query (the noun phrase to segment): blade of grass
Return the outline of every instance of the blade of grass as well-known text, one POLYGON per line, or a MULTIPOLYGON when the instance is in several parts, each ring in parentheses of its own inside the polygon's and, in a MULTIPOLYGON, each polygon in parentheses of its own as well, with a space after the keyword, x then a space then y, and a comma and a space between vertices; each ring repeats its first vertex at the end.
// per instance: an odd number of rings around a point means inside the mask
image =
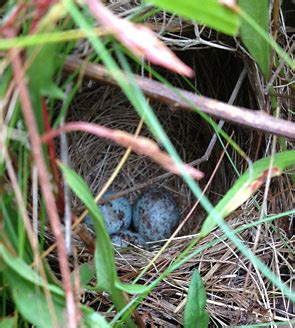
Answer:
POLYGON ((253 30, 257 32, 257 34, 273 48, 281 59, 285 61, 289 67, 293 70, 295 70, 295 62, 291 58, 278 44, 271 36, 256 23, 254 19, 243 10, 239 8, 237 13, 247 24, 253 28, 253 30))
MULTIPOLYGON (((251 170, 249 169, 240 177, 216 206, 215 209, 223 219, 245 202, 262 185, 267 177, 269 167, 272 157, 267 157, 255 162, 251 168, 251 170)), ((295 165, 295 150, 293 151, 287 151, 275 154, 272 170, 272 176, 279 175, 288 167, 295 165)), ((201 234, 202 238, 208 235, 216 227, 216 223, 212 216, 209 214, 203 223, 200 234, 201 234)))
MULTIPOLYGON (((282 290, 286 295, 292 299, 295 299, 295 295, 289 289, 285 284, 281 283, 281 280, 258 258, 252 253, 232 231, 216 211, 206 197, 201 197, 201 191, 195 182, 187 173, 183 168, 182 162, 176 152, 157 119, 141 91, 133 81, 126 81, 118 66, 108 54, 108 52, 99 38, 97 38, 91 33, 91 29, 89 25, 71 0, 63 0, 65 7, 69 12, 77 24, 84 30, 93 46, 112 75, 116 79, 118 84, 122 89, 139 114, 145 118, 145 121, 156 138, 162 143, 177 165, 185 181, 197 198, 201 198, 200 202, 207 212, 211 214, 217 224, 226 234, 229 239, 236 245, 240 252, 256 265, 261 272, 276 286, 282 290)), ((175 268, 172 265, 167 272, 170 273, 171 268, 175 268)), ((182 259, 179 263, 185 263, 182 259)))
MULTIPOLYGON (((0 50, 8 50, 11 48, 25 48, 38 45, 47 45, 51 43, 57 43, 81 39, 87 37, 84 31, 80 29, 74 29, 72 30, 55 32, 47 33, 36 33, 32 35, 20 36, 15 38, 5 39, 0 39, 0 50)), ((109 34, 109 30, 108 32, 107 29, 101 27, 92 28, 92 33, 98 36, 103 36, 109 34)))
POLYGON ((147 0, 146 2, 152 3, 164 9, 201 23, 213 28, 217 30, 230 35, 234 35, 237 33, 238 29, 239 22, 234 12, 232 12, 226 8, 217 0, 205 0, 207 1, 197 0, 192 1, 190 0, 147 0))
MULTIPOLYGON (((59 165, 67 182, 70 187, 87 208, 90 214, 94 224, 96 235, 95 262, 97 278, 97 284, 94 290, 107 291, 110 295, 112 300, 118 311, 125 307, 125 300, 122 291, 116 287, 116 281, 118 280, 112 245, 109 235, 106 229, 103 217, 99 208, 95 202, 87 185, 81 177, 72 170, 61 163, 59 165)), ((135 327, 135 326, 130 317, 126 321, 129 327, 135 327)))

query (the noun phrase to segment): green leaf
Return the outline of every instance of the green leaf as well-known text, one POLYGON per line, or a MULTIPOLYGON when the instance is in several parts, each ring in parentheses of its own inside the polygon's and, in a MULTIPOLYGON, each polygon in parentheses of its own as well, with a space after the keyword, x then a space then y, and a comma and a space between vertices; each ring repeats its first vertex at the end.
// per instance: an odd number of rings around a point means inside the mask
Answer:
MULTIPOLYGON (((0 258, 8 265, 3 270, 5 278, 8 283, 14 301, 18 310, 25 319, 37 327, 45 328, 49 327, 66 327, 66 315, 64 295, 62 291, 59 292, 56 286, 49 285, 44 283, 42 278, 25 263, 21 260, 9 254, 2 244, 0 246, 0 258), (47 290, 51 301, 49 303, 44 291, 44 286, 48 286, 47 290)), ((106 321, 103 316, 91 309, 85 306, 81 306, 81 309, 84 315, 83 318, 86 327, 109 328, 111 327, 106 321)), ((9 328, 15 326, 13 317, 0 322, 0 328, 9 328)))
MULTIPOLYGON (((214 209, 223 219, 227 216, 241 205, 257 191, 265 181, 267 177, 269 168, 271 161, 271 157, 267 157, 255 162, 252 167, 245 172, 219 202, 214 209)), ((274 155, 272 169, 272 176, 278 176, 288 167, 295 165, 295 149, 290 151, 285 151, 274 155)), ((212 214, 209 214, 203 223, 200 234, 203 237, 207 236, 217 225, 212 214)))
POLYGON ((148 293, 151 288, 148 286, 137 284, 129 284, 123 283, 119 280, 117 280, 115 284, 117 288, 118 288, 121 290, 130 294, 141 294, 148 293))
POLYGON ((204 24, 221 32, 231 35, 236 35, 238 30, 239 21, 237 15, 232 11, 224 6, 225 5, 220 4, 218 0, 205 0, 207 1, 199 0, 172 0, 146 0, 146 2, 151 3, 165 10, 167 10, 189 19, 195 20, 199 23, 204 24))
MULTIPOLYGON (((75 172, 61 163, 58 163, 68 184, 87 208, 90 214, 94 224, 96 236, 95 261, 95 265, 97 277, 97 283, 96 290, 104 290, 109 293, 118 311, 122 310, 125 306, 125 302, 123 294, 121 290, 117 288, 115 284, 118 279, 116 269, 112 244, 105 225, 100 209, 95 202, 87 185, 81 177, 75 172)), ((131 319, 132 318, 127 318, 126 323, 131 327, 136 327, 131 319)))
POLYGON ((83 320, 86 326, 86 327, 93 328, 111 328, 111 325, 106 321, 104 317, 92 309, 88 307, 84 306, 81 307, 83 314, 83 320))
MULTIPOLYGON (((254 28, 250 24, 244 20, 242 20, 241 27, 240 31, 243 42, 252 56, 254 57, 266 79, 268 79, 269 75, 270 59, 270 47, 268 42, 258 34, 254 28)), ((269 0, 239 0, 238 2, 241 7, 259 26, 263 31, 268 32, 269 26, 269 0)))
POLYGON ((58 287, 44 281, 42 277, 37 274, 30 266, 21 259, 14 256, 2 245, 0 245, 0 258, 6 265, 2 272, 6 281, 7 281, 14 301, 19 311, 26 320, 38 327, 56 327, 58 322, 59 326, 65 326, 65 303, 63 291, 58 287), (51 300, 49 304, 49 299, 51 300))
POLYGON ((0 328, 12 328, 18 326, 16 325, 16 321, 17 319, 15 315, 14 317, 12 317, 1 319, 0 324, 0 328))
POLYGON ((0 257, 2 260, 10 269, 18 274, 18 276, 25 280, 29 283, 32 283, 33 285, 37 285, 41 288, 45 287, 46 288, 57 295, 62 296, 64 295, 62 290, 58 287, 54 285, 50 284, 48 284, 26 263, 21 259, 13 256, 10 252, 8 252, 4 246, 5 245, 0 245, 0 257))
POLYGON ((34 325, 46 328, 60 326, 66 326, 65 307, 64 299, 59 297, 51 292, 50 297, 52 301, 50 307, 45 296, 43 288, 36 288, 36 285, 25 279, 14 271, 8 268, 4 273, 7 280, 12 291, 12 295, 17 308, 24 318, 34 325))
POLYGON ((208 327, 209 319, 208 313, 204 310, 206 305, 206 292, 203 284, 202 279, 198 271, 199 270, 195 270, 192 276, 191 282, 189 288, 186 305, 184 312, 184 327, 187 328, 195 327, 204 328, 208 327))
POLYGON ((52 79, 54 74, 60 65, 61 63, 61 58, 57 56, 59 46, 55 44, 49 44, 41 46, 30 47, 28 53, 28 58, 35 58, 29 67, 28 72, 30 79, 30 85, 35 90, 32 90, 40 95, 46 95, 48 88, 55 88, 55 85, 52 79))
POLYGON ((203 312, 198 320, 198 327, 203 328, 201 327, 207 328, 209 325, 209 314, 207 312, 203 312))
POLYGON ((92 280, 95 274, 95 267, 93 262, 92 261, 88 263, 87 262, 80 265, 79 268, 80 278, 81 284, 83 288, 86 288, 88 283, 92 280))
POLYGON ((56 44, 50 44, 42 46, 29 47, 27 53, 27 57, 30 63, 27 73, 29 81, 29 87, 31 99, 33 106, 35 116, 38 126, 40 132, 43 132, 43 124, 42 101, 42 97, 50 95, 55 97, 59 99, 63 99, 63 94, 61 90, 56 86, 53 80, 53 77, 57 70, 61 67, 61 63, 62 59, 57 54, 60 46, 56 44), (34 59, 32 62, 32 58, 34 59))
POLYGON ((49 97, 53 99, 56 99, 63 100, 65 97, 64 93, 59 87, 52 83, 53 84, 48 85, 46 89, 42 90, 42 95, 49 97))

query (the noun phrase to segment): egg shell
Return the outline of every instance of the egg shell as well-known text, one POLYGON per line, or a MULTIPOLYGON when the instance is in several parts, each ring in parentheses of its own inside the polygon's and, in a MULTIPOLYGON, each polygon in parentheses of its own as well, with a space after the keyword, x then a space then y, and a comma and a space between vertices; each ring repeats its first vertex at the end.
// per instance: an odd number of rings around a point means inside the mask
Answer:
POLYGON ((112 242, 115 246, 120 248, 127 247, 131 244, 136 245, 143 246, 145 245, 145 241, 143 237, 138 233, 133 232, 125 229, 126 230, 121 230, 117 233, 112 235, 111 238, 112 242))
POLYGON ((176 203, 171 193, 162 188, 152 188, 142 194, 136 202, 133 211, 133 225, 136 231, 148 241, 154 241, 169 238, 179 222, 180 216, 176 203))
MULTIPOLYGON (((101 211, 106 225, 107 230, 109 234, 114 234, 121 229, 128 229, 131 223, 132 217, 132 208, 127 198, 121 197, 102 205, 98 205, 101 211)), ((93 221, 88 214, 83 222, 92 229, 94 229, 93 221)), ((110 196, 116 194, 113 192, 108 192, 103 195, 102 199, 105 199, 110 196)))

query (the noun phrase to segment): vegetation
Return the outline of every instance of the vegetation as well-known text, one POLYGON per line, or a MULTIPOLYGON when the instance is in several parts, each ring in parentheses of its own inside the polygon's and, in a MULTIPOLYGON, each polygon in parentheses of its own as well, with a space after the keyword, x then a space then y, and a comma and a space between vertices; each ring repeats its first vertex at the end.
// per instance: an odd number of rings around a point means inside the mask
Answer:
POLYGON ((295 152, 294 147, 295 132, 294 113, 291 107, 294 102, 294 61, 292 57, 291 32, 286 30, 288 5, 275 0, 271 6, 268 0, 248 0, 230 1, 148 0, 139 4, 114 2, 61 0, 19 1, 0 1, 1 23, 0 49, 1 53, 0 188, 0 327, 119 327, 172 326, 197 327, 236 325, 261 326, 295 322, 294 316, 289 309, 295 300, 295 294, 291 289, 291 256, 295 254, 290 244, 291 220, 294 215, 295 152), (125 185, 120 191, 131 196, 142 188, 165 181, 173 184, 175 194, 187 193, 186 200, 182 205, 183 221, 169 240, 145 250, 132 246, 123 250, 114 249, 98 206, 105 191, 111 187, 125 185), (198 71, 183 53, 189 48, 193 58, 202 46, 215 51, 235 52, 243 67, 222 67, 237 78, 219 83, 233 85, 229 102, 221 101, 214 81, 197 82, 198 71), (86 179, 87 162, 78 149, 91 147, 95 156, 98 143, 106 146, 113 159, 104 161, 99 157, 105 150, 97 151, 98 165, 86 179), (119 107, 119 118, 102 120, 102 114, 88 114, 93 109, 103 111, 97 104, 108 97, 111 106, 104 114, 116 113, 111 107, 119 107), (240 103, 236 100, 247 75, 249 87, 243 86, 253 102, 240 103), (95 89, 103 88, 95 105, 85 86, 96 82, 95 89), (88 212, 94 219, 95 239, 82 222, 88 212), (202 121, 201 141, 197 141, 193 131, 198 121, 202 121), (238 279, 237 299, 227 300, 234 294, 226 293, 238 279), (198 204, 205 210, 201 220, 193 220, 198 204), (207 151, 197 159, 194 154, 194 144, 207 151), (172 114, 167 114, 170 107, 180 113, 175 127, 172 114), (171 307, 157 312, 157 302, 162 300, 171 307), (228 314, 215 310, 223 301, 228 314), (270 247, 273 255, 269 259, 263 247, 270 247), (87 108, 79 118, 77 106, 87 108), (165 104, 165 113, 160 115, 160 103, 165 104), (253 304, 243 304, 243 298, 253 300, 253 304), (180 140, 178 132, 182 132, 187 139, 180 140), (119 126, 126 119, 126 130, 119 126), (144 175, 144 184, 136 177, 144 175), (132 106, 132 116, 126 109, 132 106), (71 153, 76 146, 76 158, 71 153), (167 291, 166 301, 161 291, 167 291), (212 94, 200 90, 214 90, 212 94))

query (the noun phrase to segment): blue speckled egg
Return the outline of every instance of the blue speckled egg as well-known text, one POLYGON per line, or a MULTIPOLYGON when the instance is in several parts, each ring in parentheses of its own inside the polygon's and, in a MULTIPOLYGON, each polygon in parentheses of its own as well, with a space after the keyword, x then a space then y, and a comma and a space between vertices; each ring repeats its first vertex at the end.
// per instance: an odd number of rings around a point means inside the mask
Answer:
POLYGON ((128 247, 130 243, 131 244, 139 246, 144 246, 146 242, 145 241, 143 237, 138 233, 133 232, 129 230, 121 230, 115 234, 114 233, 111 237, 112 242, 114 245, 115 246, 121 248, 128 247))
POLYGON ((171 193, 162 188, 152 188, 142 194, 136 202, 133 209, 133 225, 136 231, 148 241, 154 241, 169 238, 179 222, 180 216, 176 203, 171 193))
MULTIPOLYGON (((117 233, 121 229, 128 229, 131 223, 132 217, 132 208, 127 198, 123 197, 120 197, 109 202, 105 204, 99 206, 105 221, 106 227, 109 234, 113 234, 117 233)), ((90 216, 88 214, 83 222, 91 228, 94 229, 93 222, 90 216)), ((106 192, 102 198, 102 199, 106 199, 107 197, 116 194, 113 192, 106 192)))

